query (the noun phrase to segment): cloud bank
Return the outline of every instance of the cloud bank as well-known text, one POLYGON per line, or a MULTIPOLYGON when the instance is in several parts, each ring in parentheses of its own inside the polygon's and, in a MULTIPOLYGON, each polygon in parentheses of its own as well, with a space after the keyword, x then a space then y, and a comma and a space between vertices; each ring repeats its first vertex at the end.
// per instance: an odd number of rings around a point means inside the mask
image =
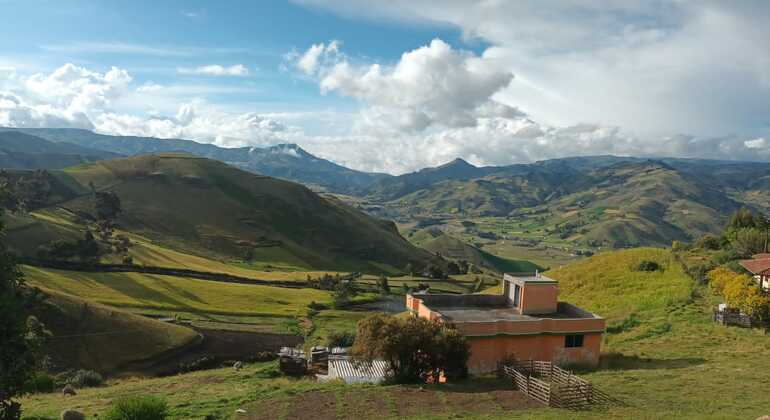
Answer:
MULTIPOLYGON (((482 2, 469 6, 465 1, 447 1, 439 7, 432 2, 413 0, 373 4, 363 12, 352 2, 341 0, 316 4, 350 16, 404 20, 419 24, 430 21, 455 24, 467 39, 481 39, 490 45, 482 53, 472 53, 436 38, 388 63, 346 54, 342 41, 323 41, 289 52, 283 59, 284 76, 313 83, 320 95, 337 95, 355 100, 361 108, 352 114, 330 111, 260 114, 211 102, 205 96, 250 88, 235 77, 231 84, 207 87, 135 82, 129 71, 115 67, 101 71, 67 64, 49 73, 20 74, 12 69, 0 68, 0 125, 27 127, 79 127, 114 134, 185 138, 227 146, 262 146, 295 142, 317 155, 356 169, 401 173, 444 163, 460 156, 478 165, 501 165, 567 156, 603 154, 688 157, 770 161, 770 130, 767 121, 770 109, 770 30, 764 23, 770 12, 766 3, 674 2, 670 3, 580 2, 482 2), (296 125, 303 119, 336 129, 311 136, 296 125)), ((246 66, 214 64, 196 67, 179 67, 177 73, 210 76, 249 76, 246 66)), ((139 45, 89 45, 106 51, 139 52, 139 45)), ((81 45, 55 47, 77 50, 81 45)))

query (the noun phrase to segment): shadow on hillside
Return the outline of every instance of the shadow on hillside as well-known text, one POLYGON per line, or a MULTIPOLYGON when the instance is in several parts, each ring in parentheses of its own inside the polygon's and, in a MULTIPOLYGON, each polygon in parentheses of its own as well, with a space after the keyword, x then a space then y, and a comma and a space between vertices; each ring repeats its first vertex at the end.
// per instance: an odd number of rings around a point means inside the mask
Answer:
POLYGON ((626 355, 619 353, 609 353, 601 355, 599 370, 627 370, 650 369, 679 369, 704 364, 706 359, 696 357, 668 359, 662 359, 646 358, 635 355, 626 355))

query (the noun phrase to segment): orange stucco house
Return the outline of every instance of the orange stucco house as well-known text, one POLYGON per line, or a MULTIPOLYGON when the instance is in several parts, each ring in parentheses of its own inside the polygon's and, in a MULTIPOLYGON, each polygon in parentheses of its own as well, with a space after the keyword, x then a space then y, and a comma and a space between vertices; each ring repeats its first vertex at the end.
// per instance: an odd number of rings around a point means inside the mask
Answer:
POLYGON ((578 364, 594 366, 599 362, 601 341, 605 328, 605 319, 567 303, 558 301, 558 282, 541 275, 521 277, 505 274, 504 279, 504 292, 500 295, 481 295, 475 294, 461 295, 416 293, 406 295, 406 306, 413 315, 443 322, 451 322, 468 341, 471 351, 468 367, 471 374, 481 374, 496 371, 500 362, 512 357, 518 360, 531 360, 551 361, 561 365, 578 364))

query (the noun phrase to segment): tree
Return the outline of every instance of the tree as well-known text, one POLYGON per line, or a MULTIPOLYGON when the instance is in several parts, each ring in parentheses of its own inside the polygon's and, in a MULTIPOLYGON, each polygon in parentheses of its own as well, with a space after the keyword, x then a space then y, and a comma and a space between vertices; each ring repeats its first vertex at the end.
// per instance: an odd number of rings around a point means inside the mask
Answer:
POLYGON ((735 274, 728 282, 724 289, 724 295, 726 303, 731 307, 737 308, 742 312, 758 320, 763 323, 767 323, 770 313, 770 297, 765 294, 758 288, 755 280, 751 277, 747 275, 735 274))
POLYGON ((447 270, 448 274, 453 275, 461 274, 460 273, 460 267, 456 262, 452 261, 450 261, 447 266, 447 270))
POLYGON ((404 269, 405 273, 411 277, 415 276, 414 275, 414 269, 412 263, 407 263, 407 264, 404 269))
POLYGON ((348 305, 350 298, 356 295, 355 283, 353 279, 346 279, 344 280, 337 274, 333 281, 335 285, 332 295, 332 301, 334 308, 341 308, 348 305))
POLYGON ((764 248, 764 238, 762 232, 755 228, 740 228, 731 232, 730 237, 730 243, 739 256, 744 257, 748 257, 754 254, 762 252, 764 248))
MULTIPOLYGON (((15 399, 22 394, 24 384, 32 375, 36 366, 36 352, 39 342, 39 336, 33 333, 33 329, 40 325, 27 315, 31 306, 38 301, 38 295, 31 290, 25 287, 23 276, 13 257, 8 251, 4 243, 0 243, 0 420, 14 420, 21 417, 21 406, 15 399)), ((5 228, 0 220, 0 232, 5 228)), ((0 217, 2 212, 0 208, 0 217)))
POLYGON ((426 382, 438 382, 442 373, 449 379, 457 379, 467 375, 466 364, 471 352, 465 340, 453 326, 437 321, 432 321, 422 318, 400 318, 382 314, 374 314, 358 322, 356 338, 352 354, 365 360, 383 359, 389 362, 393 370, 395 381, 401 383, 426 382))
POLYGON ((757 228, 761 230, 764 235, 764 240, 763 245, 762 252, 767 252, 768 246, 768 237, 770 233, 770 218, 760 212, 755 218, 757 228))
POLYGON ((706 250, 716 250, 720 249, 721 245, 720 243, 720 239, 713 235, 707 234, 700 237, 695 243, 695 247, 706 250))
POLYGON ((381 294, 386 295, 390 293, 390 290, 388 278, 384 275, 382 275, 378 278, 377 283, 378 287, 381 293, 381 294))
POLYGON ((109 191, 111 192, 94 192, 94 209, 98 220, 114 220, 122 211, 120 199, 115 192, 109 191))
POLYGON ((727 226, 727 230, 733 229, 748 228, 752 228, 756 227, 756 221, 752 211, 745 207, 743 207, 737 211, 730 216, 727 226))

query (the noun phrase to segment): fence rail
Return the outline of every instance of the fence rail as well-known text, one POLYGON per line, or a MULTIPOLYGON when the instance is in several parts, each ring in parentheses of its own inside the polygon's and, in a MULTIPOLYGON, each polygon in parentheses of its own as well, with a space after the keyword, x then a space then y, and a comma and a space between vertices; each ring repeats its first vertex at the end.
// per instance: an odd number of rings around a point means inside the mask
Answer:
POLYGON ((714 321, 720 324, 725 325, 735 325, 747 328, 751 328, 755 323, 752 317, 739 311, 722 310, 714 309, 714 321))
POLYGON ((515 388, 529 397, 545 405, 553 407, 575 410, 585 409, 596 406, 624 405, 623 402, 594 387, 591 383, 550 362, 528 360, 530 361, 518 361, 502 366, 503 373, 512 380, 515 388))

